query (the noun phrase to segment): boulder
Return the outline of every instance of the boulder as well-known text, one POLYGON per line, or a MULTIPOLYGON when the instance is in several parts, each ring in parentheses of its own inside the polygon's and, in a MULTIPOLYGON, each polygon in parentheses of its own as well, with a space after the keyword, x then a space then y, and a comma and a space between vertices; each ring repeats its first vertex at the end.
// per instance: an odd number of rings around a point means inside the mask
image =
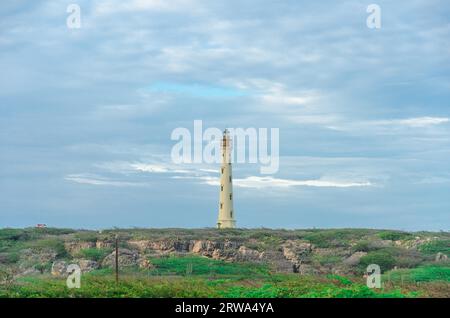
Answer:
POLYGON ((263 255, 262 254, 256 250, 243 246, 241 246, 237 251, 235 259, 238 261, 241 261, 256 262, 260 261, 263 255))
POLYGON ((367 255, 367 252, 366 252, 359 251, 354 253, 343 261, 344 264, 350 266, 354 266, 358 264, 359 264, 360 260, 363 256, 367 255))
POLYGON ((67 266, 68 266, 66 262, 64 261, 56 261, 52 264, 51 271, 51 275, 58 277, 67 275, 66 274, 67 266))
POLYGON ((94 270, 99 268, 99 264, 96 262, 92 260, 82 259, 75 259, 69 262, 68 262, 60 260, 61 261, 55 261, 52 266, 51 271, 52 276, 61 277, 67 276, 67 270, 68 266, 72 264, 76 264, 79 266, 82 273, 86 273, 94 270))
MULTIPOLYGON (((119 248, 119 254, 118 259, 119 267, 136 266, 138 265, 139 255, 136 251, 134 251, 127 249, 123 248, 119 248)), ((112 252, 112 253, 105 257, 102 263, 102 267, 113 267, 114 269, 115 263, 115 251, 112 252)))
POLYGON ((299 264, 307 260, 313 249, 313 245, 310 243, 292 240, 288 240, 283 244, 281 246, 282 251, 285 258, 295 264, 299 264))
POLYGON ((84 273, 92 271, 99 268, 99 264, 96 261, 84 259, 78 259, 80 260, 75 260, 74 263, 78 264, 80 267, 82 273, 84 273))
POLYGON ((150 241, 148 240, 130 240, 132 241, 128 241, 128 245, 132 247, 132 248, 136 248, 139 252, 144 252, 152 248, 152 245, 150 241))
POLYGON ((445 254, 441 252, 439 252, 436 254, 435 261, 438 262, 444 262, 448 260, 448 256, 445 254))
POLYGON ((74 241, 76 242, 66 242, 65 241, 64 246, 67 252, 73 256, 77 255, 78 254, 80 250, 90 248, 96 247, 96 243, 92 242, 80 242, 74 241))
POLYGON ((114 243, 115 244, 112 240, 97 240, 95 244, 95 247, 98 248, 110 248, 114 247, 114 243))
POLYGON ((138 263, 139 267, 139 268, 144 269, 150 269, 154 268, 154 266, 149 260, 145 258, 141 258, 138 263))
MULTIPOLYGON (((36 267, 44 266, 45 268, 46 264, 52 263, 56 260, 57 254, 54 250, 48 249, 40 250, 30 249, 26 249, 21 252, 19 259, 19 268, 20 272, 28 271, 33 269, 33 271, 39 269, 36 267)), ((42 272, 42 270, 38 270, 38 272, 42 272)))

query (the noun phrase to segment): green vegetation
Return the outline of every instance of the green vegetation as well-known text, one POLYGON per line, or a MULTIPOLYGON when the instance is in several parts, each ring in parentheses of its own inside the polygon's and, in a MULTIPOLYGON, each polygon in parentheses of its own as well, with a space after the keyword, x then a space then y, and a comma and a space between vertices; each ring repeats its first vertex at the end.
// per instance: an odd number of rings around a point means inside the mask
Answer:
POLYGON ((379 232, 379 237, 384 240, 394 240, 392 241, 401 240, 405 240, 410 239, 414 237, 411 233, 399 231, 384 231, 380 233, 379 232))
MULTIPOLYGON (((0 297, 274 297, 285 297, 289 298, 306 297, 364 298, 371 297, 414 297, 422 294, 418 292, 404 292, 398 288, 375 290, 367 288, 362 282, 355 282, 336 275, 320 278, 312 276, 301 276, 290 274, 279 274, 274 276, 268 275, 257 278, 205 278, 201 276, 147 276, 143 273, 136 273, 132 275, 121 275, 120 284, 116 285, 112 275, 100 274, 94 272, 83 275, 80 289, 67 289, 64 279, 58 279, 43 275, 39 277, 27 277, 20 280, 20 282, 6 288, 0 286, 0 297)), ((242 272, 238 268, 236 272, 242 272)))
POLYGON ((41 239, 34 241, 27 242, 24 247, 30 248, 36 250, 50 250, 56 252, 56 256, 59 257, 64 257, 68 255, 63 242, 60 240, 56 238, 50 238, 46 239, 41 239))
POLYGON ((77 257, 82 258, 83 258, 95 261, 100 262, 108 255, 114 250, 111 248, 85 248, 87 249, 82 249, 78 252, 77 257))
POLYGON ((0 285, 0 297, 228 297, 263 297, 310 298, 321 297, 344 298, 397 298, 426 296, 429 289, 438 289, 437 281, 450 282, 450 268, 443 266, 428 266, 412 269, 391 271, 383 276, 383 281, 390 281, 383 289, 369 289, 361 278, 336 275, 321 276, 272 273, 262 265, 255 268, 245 263, 230 263, 199 257, 184 256, 186 257, 173 257, 151 258, 156 269, 145 270, 129 269, 121 271, 119 286, 115 283, 112 269, 101 269, 82 275, 81 289, 68 289, 65 284, 65 279, 42 275, 21 278, 13 284, 0 285), (187 273, 186 268, 191 268, 191 272, 187 273), (416 284, 422 282, 421 286, 416 284))
POLYGON ((364 237, 371 234, 372 230, 360 229, 332 229, 328 230, 311 230, 311 232, 304 235, 303 238, 314 244, 319 247, 323 248, 340 247, 345 247, 350 245, 351 241, 356 240, 360 240, 364 237))
POLYGON ((450 297, 450 264, 444 257, 435 258, 439 252, 449 256, 450 248, 450 234, 446 232, 424 232, 412 233, 388 230, 356 229, 316 229, 294 230, 272 229, 228 229, 219 231, 215 229, 114 229, 99 231, 41 228, 0 229, 0 297, 340 297, 450 297), (83 274, 81 289, 67 289, 64 276, 50 276, 53 261, 59 261, 56 273, 63 275, 66 264, 88 259, 98 263, 90 268, 101 268, 83 274), (112 250, 115 235, 119 235, 119 248, 129 250, 121 255, 124 267, 120 269, 120 284, 115 285, 114 272, 103 260, 112 250), (383 273, 383 288, 379 290, 367 288, 363 274, 369 264, 379 264, 383 273), (294 265, 299 265, 299 273, 292 273, 294 265), (228 260, 214 259, 213 254, 228 260), (197 247, 194 254, 193 246, 197 247))
POLYGON ((450 267, 446 266, 427 265, 411 269, 402 269, 391 271, 384 275, 385 279, 388 279, 393 281, 424 282, 441 281, 446 282, 450 282, 450 267))
POLYGON ((415 267, 424 262, 425 258, 420 253, 413 249, 408 250, 395 247, 386 247, 371 251, 361 258, 359 265, 361 272, 370 264, 378 264, 383 272, 387 271, 395 267, 402 268, 410 268, 415 267))
POLYGON ((336 264, 342 261, 342 257, 335 255, 314 255, 312 259, 316 262, 323 266, 332 265, 336 264))
POLYGON ((369 264, 376 264, 380 266, 382 272, 384 272, 391 269, 395 266, 395 257, 387 250, 381 250, 379 251, 374 251, 369 253, 361 258, 360 262, 360 266, 362 270, 365 270, 369 264))
POLYGON ((422 245, 419 248, 420 251, 425 254, 436 254, 439 252, 446 254, 448 256, 450 256, 450 239, 446 239, 448 240, 438 240, 429 242, 422 245))
POLYGON ((165 258, 151 258, 150 261, 156 268, 150 274, 167 275, 230 275, 240 277, 257 277, 262 275, 266 275, 269 271, 266 266, 246 263, 241 263, 237 264, 220 260, 216 260, 205 257, 195 256, 176 257, 172 256, 165 258))

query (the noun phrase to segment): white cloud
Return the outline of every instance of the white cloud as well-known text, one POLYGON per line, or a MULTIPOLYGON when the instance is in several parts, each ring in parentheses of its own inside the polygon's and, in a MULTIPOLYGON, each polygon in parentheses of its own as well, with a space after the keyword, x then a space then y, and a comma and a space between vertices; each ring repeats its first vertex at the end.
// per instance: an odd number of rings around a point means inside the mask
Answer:
POLYGON ((163 173, 170 172, 170 171, 167 167, 160 165, 151 164, 137 163, 133 163, 135 164, 130 164, 130 167, 138 171, 156 173, 163 173))
POLYGON ((192 171, 184 169, 179 169, 170 167, 166 165, 155 164, 137 163, 132 163, 134 164, 130 164, 130 167, 138 171, 144 172, 155 173, 191 173, 192 171))
POLYGON ((254 79, 240 80, 233 80, 229 79, 225 81, 232 84, 240 89, 247 90, 253 92, 258 99, 264 104, 272 106, 307 106, 313 103, 320 97, 317 92, 309 91, 293 91, 287 88, 283 83, 271 81, 265 79, 253 78, 254 79))
POLYGON ((216 170, 203 168, 198 168, 197 166, 179 165, 172 164, 168 163, 154 162, 149 161, 145 162, 141 162, 137 161, 133 162, 123 161, 115 161, 111 162, 98 163, 93 166, 103 169, 113 173, 121 173, 125 174, 136 173, 145 173, 168 174, 193 174, 193 175, 201 173, 217 172, 216 170))
POLYGON ((197 169, 200 171, 210 173, 219 173, 219 169, 206 169, 200 168, 202 169, 197 169))
POLYGON ((437 125, 445 123, 449 123, 450 119, 446 117, 415 117, 417 118, 399 119, 395 120, 391 120, 373 121, 372 124, 375 125, 396 125, 414 127, 423 127, 437 125))
POLYGON ((372 120, 356 120, 350 121, 343 118, 328 116, 323 117, 319 116, 314 116, 310 117, 306 116, 300 116, 292 118, 299 123, 312 123, 325 126, 326 128, 338 131, 352 131, 365 132, 363 131, 386 133, 396 132, 401 129, 410 128, 430 128, 450 122, 450 119, 446 117, 433 117, 429 116, 398 119, 372 120))
POLYGON ((373 185, 369 182, 336 181, 317 179, 319 180, 300 180, 282 179, 270 177, 264 177, 253 176, 242 179, 238 179, 234 180, 234 184, 239 187, 254 188, 258 188, 277 187, 286 188, 294 186, 300 186, 323 187, 337 187, 341 188, 352 187, 358 187, 369 186, 373 185))
POLYGON ((140 183, 121 181, 113 180, 109 179, 99 176, 91 174, 70 174, 63 179, 73 182, 83 184, 103 186, 114 186, 118 187, 137 186, 144 186, 144 183, 140 183))
MULTIPOLYGON (((233 185, 237 187, 246 188, 254 188, 258 189, 267 188, 287 188, 295 186, 324 187, 341 188, 374 186, 371 182, 366 181, 362 182, 348 181, 326 180, 321 179, 313 180, 300 180, 284 179, 269 177, 250 176, 246 178, 233 180, 233 185)), ((220 185, 220 179, 216 177, 207 176, 195 177, 207 185, 216 186, 220 185)), ((174 176, 175 179, 185 179, 189 177, 174 176)))
POLYGON ((114 1, 102 2, 98 4, 95 8, 95 13, 101 15, 109 14, 117 12, 128 11, 144 11, 142 10, 151 11, 177 11, 191 9, 196 7, 193 0, 173 0, 169 1, 161 0, 134 0, 130 1, 114 1))

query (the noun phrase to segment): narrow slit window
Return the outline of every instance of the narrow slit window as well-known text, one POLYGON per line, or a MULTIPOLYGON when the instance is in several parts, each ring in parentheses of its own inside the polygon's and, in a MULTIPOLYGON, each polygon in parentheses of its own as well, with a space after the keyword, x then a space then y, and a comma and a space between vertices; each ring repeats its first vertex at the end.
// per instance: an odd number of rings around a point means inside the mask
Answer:
POLYGON ((230 194, 229 198, 230 196, 230 200, 232 200, 232 194, 230 194))

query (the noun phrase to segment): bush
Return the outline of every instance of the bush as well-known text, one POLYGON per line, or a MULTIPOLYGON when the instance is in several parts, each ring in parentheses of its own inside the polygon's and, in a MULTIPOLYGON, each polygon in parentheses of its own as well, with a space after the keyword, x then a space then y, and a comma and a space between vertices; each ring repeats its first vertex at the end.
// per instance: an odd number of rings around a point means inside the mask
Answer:
POLYGON ((313 230, 302 237, 318 247, 324 248, 335 247, 346 247, 350 245, 351 241, 358 240, 372 233, 372 230, 362 229, 331 229, 327 230, 313 230))
POLYGON ((313 255, 312 259, 317 262, 321 265, 325 266, 328 265, 333 265, 338 263, 342 261, 342 257, 335 255, 319 255, 315 254, 317 255, 313 255))
POLYGON ((96 232, 90 231, 80 231, 75 234, 75 238, 79 239, 80 241, 89 242, 96 242, 98 238, 98 236, 96 232))
POLYGON ((55 251, 57 255, 55 256, 60 257, 64 257, 68 256, 68 254, 62 241, 56 238, 51 238, 47 239, 42 239, 35 241, 28 242, 26 246, 31 248, 33 249, 42 250, 49 249, 55 251))
POLYGON ((42 274, 47 271, 50 271, 52 266, 52 263, 48 262, 44 263, 40 263, 35 265, 34 268, 40 272, 42 274))
POLYGON ((112 248, 87 248, 85 249, 81 249, 78 254, 77 256, 81 258, 83 258, 91 260, 98 262, 102 261, 106 256, 110 254, 113 250, 112 248))
POLYGON ((22 229, 18 229, 7 228, 3 229, 0 229, 0 240, 9 240, 16 241, 23 240, 27 240, 29 237, 28 233, 27 233, 22 229))
POLYGON ((325 230, 323 231, 310 233, 305 235, 304 239, 308 240, 311 243, 321 248, 336 247, 346 246, 348 244, 347 240, 347 236, 345 232, 340 231, 336 230, 325 230))
POLYGON ((450 256, 450 240, 436 240, 438 241, 434 241, 420 245, 418 248, 422 253, 430 255, 431 254, 436 254, 439 252, 446 254, 448 256, 450 256))
POLYGON ((409 239, 413 238, 413 235, 411 233, 399 231, 384 231, 378 234, 378 235, 381 239, 386 240, 392 240, 392 241, 409 239))
POLYGON ((359 242, 352 247, 352 251, 355 252, 361 251, 362 252, 369 252, 371 250, 371 246, 369 241, 365 240, 359 242))
POLYGON ((360 258, 359 268, 364 272, 368 265, 372 264, 376 264, 380 266, 381 271, 384 272, 391 269, 395 266, 395 262, 396 262, 395 258, 389 251, 385 250, 380 250, 376 251, 370 252, 368 254, 360 258))

